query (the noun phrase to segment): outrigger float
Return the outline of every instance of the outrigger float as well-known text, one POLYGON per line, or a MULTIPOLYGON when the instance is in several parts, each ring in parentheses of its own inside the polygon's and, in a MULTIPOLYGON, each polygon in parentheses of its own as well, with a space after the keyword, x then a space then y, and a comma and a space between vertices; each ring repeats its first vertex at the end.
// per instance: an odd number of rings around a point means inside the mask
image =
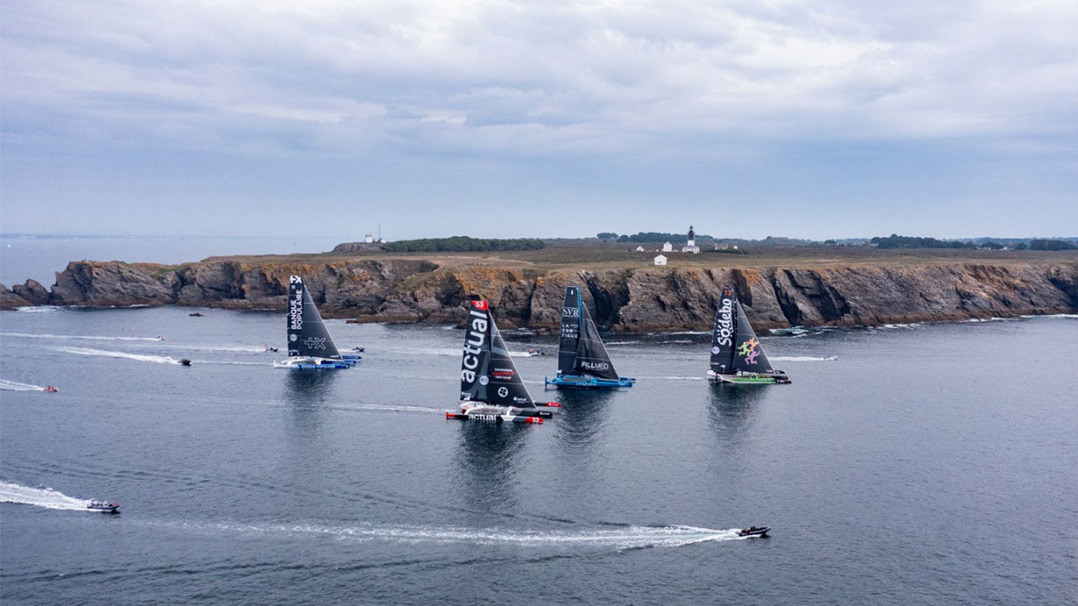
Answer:
POLYGON ((290 279, 289 294, 289 308, 287 316, 287 337, 288 359, 282 362, 274 362, 274 368, 306 370, 346 369, 355 365, 362 357, 357 355, 341 355, 335 345, 313 301, 300 276, 292 275, 290 279))
POLYGON ((544 378, 544 387, 552 385, 557 388, 594 389, 628 388, 633 386, 636 378, 620 377, 613 365, 593 319, 582 301, 579 288, 575 286, 568 286, 566 290, 562 311, 561 331, 559 344, 558 367, 557 375, 554 379, 544 378))
POLYGON ((539 406, 532 398, 520 377, 493 318, 486 300, 470 301, 462 357, 459 412, 446 411, 446 419, 489 422, 499 424, 507 422, 531 424, 541 424, 544 418, 551 418, 553 414, 548 408, 557 408, 561 405, 556 402, 549 402, 539 406))
POLYGON ((786 384, 791 383, 785 372, 773 369, 736 296, 733 287, 723 287, 714 327, 708 378, 718 383, 745 384, 786 384))

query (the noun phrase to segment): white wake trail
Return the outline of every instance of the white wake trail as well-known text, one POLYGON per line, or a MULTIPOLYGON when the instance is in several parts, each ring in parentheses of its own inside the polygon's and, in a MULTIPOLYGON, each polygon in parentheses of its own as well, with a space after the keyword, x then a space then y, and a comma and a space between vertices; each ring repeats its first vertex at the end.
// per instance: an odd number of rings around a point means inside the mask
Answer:
POLYGON ((827 356, 823 357, 817 356, 777 356, 768 358, 772 361, 797 362, 814 362, 833 361, 837 360, 837 356, 827 356))
POLYGON ((48 339, 63 340, 67 339, 82 340, 124 341, 164 341, 163 337, 137 337, 115 336, 81 335, 63 335, 43 333, 34 333, 2 332, 0 336, 7 337, 48 339))
POLYGON ((197 524, 185 523, 181 526, 200 530, 223 531, 260 535, 319 535, 365 541, 375 540, 405 543, 426 543, 488 545, 515 545, 523 547, 572 547, 577 546, 620 549, 651 547, 677 547, 701 542, 739 540, 738 529, 714 529, 685 526, 670 526, 658 527, 636 526, 607 530, 553 531, 523 531, 453 527, 411 526, 324 526, 312 524, 280 525, 236 524, 197 524))
POLYGON ((17 382, 4 379, 0 379, 0 390, 13 391, 44 391, 46 387, 30 384, 17 382))
POLYGON ((33 488, 14 483, 0 482, 0 502, 24 504, 51 509, 87 511, 86 506, 90 499, 80 499, 68 496, 49 488, 33 488))
POLYGON ((180 362, 172 357, 166 356, 147 355, 89 348, 73 347, 62 346, 53 348, 56 351, 73 354, 82 355, 108 357, 163 364, 179 364, 180 362))

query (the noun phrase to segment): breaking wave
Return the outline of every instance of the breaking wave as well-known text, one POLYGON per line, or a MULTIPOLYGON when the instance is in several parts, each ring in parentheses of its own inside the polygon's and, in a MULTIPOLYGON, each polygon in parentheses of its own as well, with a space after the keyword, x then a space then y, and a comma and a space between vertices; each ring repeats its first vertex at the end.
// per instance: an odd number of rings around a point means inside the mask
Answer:
POLYGON ((476 545, 511 545, 523 547, 563 547, 588 546, 618 550, 649 547, 677 547, 702 542, 740 540, 737 529, 713 529, 684 526, 632 526, 609 530, 555 531, 523 531, 454 527, 361 525, 357 526, 325 526, 312 524, 278 525, 211 524, 183 523, 181 527, 218 532, 222 531, 257 535, 326 536, 344 540, 377 541, 404 543, 430 543, 476 545))
POLYGON ((14 483, 0 481, 0 502, 24 504, 51 509, 87 511, 85 506, 91 499, 80 499, 68 496, 49 488, 33 488, 14 483))
POLYGON ((89 348, 73 347, 64 346, 52 348, 56 351, 73 354, 82 355, 108 357, 163 364, 179 364, 180 362, 172 357, 166 356, 147 355, 89 348))
POLYGON ((44 391, 45 387, 32 384, 22 383, 4 379, 0 379, 0 390, 13 391, 44 391))
POLYGON ((163 341, 164 337, 136 337, 114 336, 78 335, 62 335, 42 333, 37 334, 12 332, 2 332, 0 336, 8 337, 27 338, 58 339, 98 340, 113 341, 163 341))
POLYGON ((16 311, 23 313, 43 313, 57 311, 64 308, 57 306, 41 305, 43 306, 38 306, 24 307, 16 308, 16 311))

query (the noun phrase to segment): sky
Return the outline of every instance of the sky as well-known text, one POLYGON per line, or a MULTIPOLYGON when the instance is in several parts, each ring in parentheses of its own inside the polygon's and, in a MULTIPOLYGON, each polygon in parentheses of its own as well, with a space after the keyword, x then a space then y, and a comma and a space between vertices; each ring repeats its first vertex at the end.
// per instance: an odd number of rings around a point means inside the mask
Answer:
POLYGON ((1078 2, 1021 0, 900 2, 749 0, 722 1, 304 0, 3 0, 0 16, 0 230, 9 233, 212 235, 357 238, 380 229, 388 239, 466 235, 481 237, 581 237, 603 232, 695 231, 719 237, 783 236, 819 239, 900 234, 941 238, 1078 236, 1078 35, 1078 2))

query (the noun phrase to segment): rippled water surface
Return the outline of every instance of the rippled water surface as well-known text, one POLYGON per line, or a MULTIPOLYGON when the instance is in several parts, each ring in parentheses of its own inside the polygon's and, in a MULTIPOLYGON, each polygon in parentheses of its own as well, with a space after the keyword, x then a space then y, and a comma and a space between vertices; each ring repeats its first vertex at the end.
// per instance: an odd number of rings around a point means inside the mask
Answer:
MULTIPOLYGON (((542 377, 553 373, 556 356, 515 358, 534 395, 564 402, 563 413, 541 426, 485 426, 444 420, 456 401, 461 331, 439 327, 329 324, 339 346, 368 348, 358 368, 315 374, 274 369, 263 344, 283 345, 284 319, 270 314, 165 308, 82 311, 38 309, 0 315, 0 596, 5 604, 107 603, 468 604, 478 603, 729 604, 1074 604, 1078 592, 1078 319, 1061 317, 865 330, 812 330, 763 340, 769 357, 792 376, 791 386, 714 387, 706 382, 708 335, 609 336, 609 349, 622 374, 639 377, 634 389, 604 394, 543 392, 542 377), (82 511, 90 498, 120 500, 124 514, 109 516, 82 511), (734 529, 752 524, 774 527, 769 539, 738 540, 734 529)), ((554 355, 555 339, 505 331, 510 348, 538 347, 554 355)))

